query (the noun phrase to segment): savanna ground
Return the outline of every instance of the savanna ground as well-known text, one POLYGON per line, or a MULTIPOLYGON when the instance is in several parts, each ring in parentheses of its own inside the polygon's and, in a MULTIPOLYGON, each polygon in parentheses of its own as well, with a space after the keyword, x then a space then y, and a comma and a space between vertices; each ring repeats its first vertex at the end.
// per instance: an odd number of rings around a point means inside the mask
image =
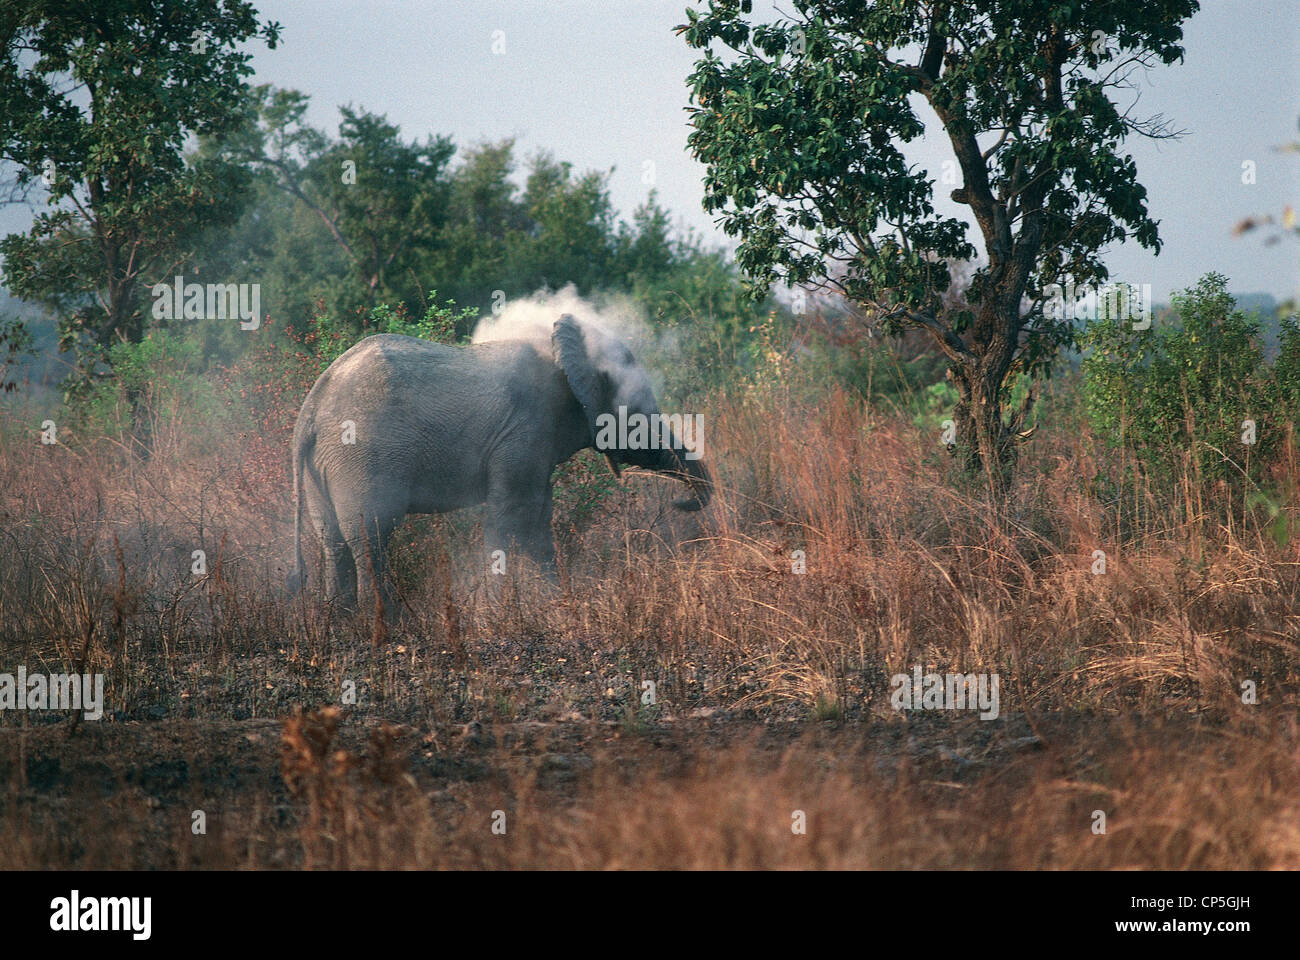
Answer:
MULTIPOLYGON (((628 473, 619 487, 590 452, 564 468, 555 524, 564 573, 559 591, 485 587, 475 513, 409 520, 392 556, 408 618, 383 626, 283 592, 292 516, 284 427, 259 434, 237 418, 191 423, 181 407, 153 406, 148 456, 124 438, 40 445, 35 411, 11 403, 0 448, 0 670, 105 672, 108 707, 98 723, 58 714, 0 714, 0 868, 603 867, 1300 868, 1300 556, 1295 538, 1274 538, 1212 485, 1184 478, 1177 521, 1143 500, 1141 487, 1097 484, 1110 468, 1098 438, 1063 405, 1023 449, 1014 495, 1004 516, 952 477, 953 462, 933 434, 832 386, 811 397, 776 384, 702 398, 717 500, 703 515, 673 514, 671 483, 628 473), (914 669, 1000 674, 1001 716, 985 722, 972 712, 894 712, 889 678, 914 669), (203 549, 208 569, 196 576, 191 553, 203 549), (1093 573, 1096 549, 1107 552, 1106 573, 1093 573), (1258 702, 1242 702, 1245 680, 1254 681, 1258 702), (194 811, 205 812, 206 834, 194 834, 194 811)), ((1278 465, 1283 480, 1298 475, 1290 443, 1278 465)))

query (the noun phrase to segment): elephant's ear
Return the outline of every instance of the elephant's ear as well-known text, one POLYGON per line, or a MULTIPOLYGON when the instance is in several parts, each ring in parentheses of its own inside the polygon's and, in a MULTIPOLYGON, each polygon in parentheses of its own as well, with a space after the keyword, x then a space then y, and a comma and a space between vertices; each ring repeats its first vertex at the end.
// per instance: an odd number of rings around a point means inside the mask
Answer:
POLYGON ((596 418, 604 411, 602 375, 590 359, 583 331, 573 316, 566 313, 555 322, 552 335, 552 346, 555 360, 564 372, 572 390, 586 412, 593 439, 597 431, 596 418))

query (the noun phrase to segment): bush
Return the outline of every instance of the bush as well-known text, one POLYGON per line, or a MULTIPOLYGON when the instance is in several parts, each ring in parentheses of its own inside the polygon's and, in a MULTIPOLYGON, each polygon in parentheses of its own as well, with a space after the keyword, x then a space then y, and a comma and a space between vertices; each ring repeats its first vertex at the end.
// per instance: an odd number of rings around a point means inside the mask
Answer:
POLYGON ((1263 468, 1277 456, 1287 431, 1284 395, 1295 394, 1297 341, 1293 323, 1279 365, 1272 368, 1265 362, 1258 318, 1238 310, 1222 275, 1210 273, 1193 288, 1173 297, 1173 321, 1136 331, 1130 321, 1107 316, 1090 322, 1083 333, 1085 408, 1090 421, 1113 450, 1124 449, 1134 454, 1135 469, 1155 489, 1169 491, 1176 480, 1188 475, 1202 482, 1223 482, 1233 489, 1257 485, 1263 477, 1263 468), (1282 372, 1285 384, 1275 382, 1274 374, 1282 372))
POLYGON ((876 407, 904 417, 921 429, 937 436, 944 420, 951 417, 958 398, 957 391, 946 378, 947 363, 944 357, 936 351, 918 350, 915 341, 904 343, 903 338, 895 336, 864 336, 848 342, 838 342, 821 332, 813 331, 809 336, 801 366, 808 382, 808 397, 812 398, 825 391, 828 384, 837 384, 876 407))
POLYGON ((204 375, 207 365, 199 340, 174 330, 154 330, 139 343, 121 342, 111 345, 107 355, 113 375, 93 381, 84 391, 69 397, 70 418, 77 432, 86 437, 114 437, 124 444, 132 438, 149 448, 169 429, 175 439, 185 421, 192 425, 206 421, 218 404, 218 392, 204 375))
POLYGON ((1273 367, 1273 379, 1280 407, 1277 413, 1293 425, 1300 414, 1300 319, 1296 315, 1281 319, 1279 337, 1279 353, 1273 367))
POLYGON ((423 317, 413 320, 408 317, 404 305, 399 303, 395 310, 384 303, 372 310, 361 336, 377 333, 400 334, 443 343, 455 343, 462 339, 459 331, 472 331, 478 318, 478 310, 469 306, 456 311, 454 301, 449 301, 444 305, 437 305, 435 292, 430 293, 431 302, 423 317))

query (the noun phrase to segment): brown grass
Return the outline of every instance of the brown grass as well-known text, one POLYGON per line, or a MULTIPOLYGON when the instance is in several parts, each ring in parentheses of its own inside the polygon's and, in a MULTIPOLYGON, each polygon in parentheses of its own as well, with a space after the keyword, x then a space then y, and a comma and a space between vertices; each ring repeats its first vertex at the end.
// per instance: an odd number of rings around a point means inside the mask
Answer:
POLYGON ((564 572, 561 591, 489 590, 476 574, 476 517, 413 518, 392 548, 407 618, 382 632, 309 596, 288 602, 281 586, 290 549, 290 489, 258 482, 237 423, 191 424, 177 411, 157 418, 149 460, 110 443, 40 446, 32 413, 13 407, 0 450, 0 670, 106 672, 109 706, 100 724, 0 713, 0 830, 9 838, 0 866, 885 867, 1298 867, 1296 709, 1300 691, 1300 540, 1279 547, 1246 513, 1211 508, 1216 491, 1196 490, 1196 511, 1146 510, 1142 524, 1121 520, 1121 504, 1100 501, 1088 481, 1108 467, 1100 446, 1079 424, 1061 423, 1026 448, 1015 497, 1002 515, 952 477, 943 448, 902 419, 878 415, 836 389, 814 404, 776 390, 703 403, 719 499, 705 515, 673 514, 668 484, 635 476, 606 496, 595 458, 575 465, 556 522, 564 572), (888 678, 920 664, 928 670, 997 673, 1003 678, 1000 720, 892 711, 888 678), (201 841, 189 829, 191 810, 204 808, 215 826, 201 841), (807 814, 807 835, 791 833, 792 811, 807 814), (1093 810, 1107 812, 1107 834, 1092 834, 1093 810), (207 574, 192 574, 192 551, 206 552, 207 574), (1095 549, 1107 552, 1107 573, 1091 573, 1095 549), (492 810, 504 811, 507 833, 491 833, 492 810), (642 704, 643 680, 656 684, 657 703, 642 704), (807 573, 792 573, 793 551, 805 551, 807 573), (1245 680, 1256 683, 1258 703, 1243 703, 1245 680))

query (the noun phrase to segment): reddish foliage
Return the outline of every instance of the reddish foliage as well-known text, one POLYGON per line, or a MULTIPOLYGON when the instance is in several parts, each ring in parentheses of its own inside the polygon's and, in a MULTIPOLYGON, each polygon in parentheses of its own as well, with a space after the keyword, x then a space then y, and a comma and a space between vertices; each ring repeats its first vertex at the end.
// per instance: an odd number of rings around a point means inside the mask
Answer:
POLYGON ((302 334, 286 326, 282 338, 274 335, 273 322, 268 320, 254 346, 234 363, 220 372, 218 378, 236 421, 247 425, 235 435, 242 451, 243 468, 235 481, 236 488, 249 492, 280 486, 291 469, 291 440, 297 416, 305 397, 327 364, 322 357, 331 356, 344 335, 336 332, 323 335, 314 330, 302 334))

